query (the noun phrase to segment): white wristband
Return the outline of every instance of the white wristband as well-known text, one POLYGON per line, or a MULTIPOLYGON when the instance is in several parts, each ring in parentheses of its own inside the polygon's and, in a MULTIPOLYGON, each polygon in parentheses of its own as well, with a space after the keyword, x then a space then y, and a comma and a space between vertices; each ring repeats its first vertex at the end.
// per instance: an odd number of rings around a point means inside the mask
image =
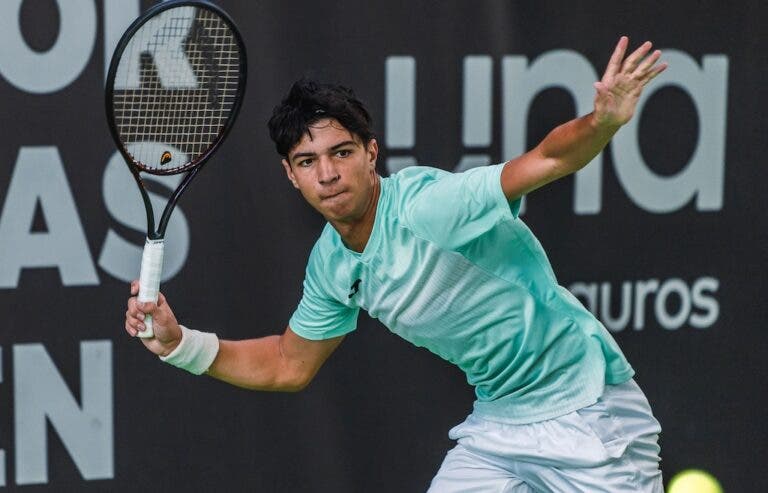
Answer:
POLYGON ((212 364, 219 350, 219 340, 216 334, 189 329, 182 325, 180 325, 182 336, 180 343, 173 351, 166 356, 159 356, 162 361, 197 375, 204 373, 212 364))

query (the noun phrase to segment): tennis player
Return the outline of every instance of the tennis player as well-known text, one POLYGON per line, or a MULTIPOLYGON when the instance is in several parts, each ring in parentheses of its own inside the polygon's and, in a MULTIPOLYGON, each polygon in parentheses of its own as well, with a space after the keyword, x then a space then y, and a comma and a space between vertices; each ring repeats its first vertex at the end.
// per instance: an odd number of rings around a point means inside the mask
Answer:
POLYGON ((162 294, 157 304, 128 300, 125 329, 135 337, 146 313, 154 317, 155 337, 141 341, 162 360, 196 374, 203 373, 238 386, 261 390, 296 391, 305 387, 347 334, 355 329, 360 308, 405 339, 461 367, 477 394, 472 414, 448 434, 458 443, 448 454, 430 486, 430 492, 661 492, 663 488, 659 467, 658 424, 642 391, 632 379, 634 372, 610 334, 567 290, 559 286, 541 245, 518 216, 520 197, 554 180, 581 169, 603 149, 617 130, 633 116, 642 88, 667 67, 648 41, 626 57, 628 38, 620 38, 601 81, 595 83, 594 112, 558 126, 532 150, 508 162, 455 174, 429 167, 411 167, 384 179, 375 172, 378 150, 367 111, 348 89, 304 81, 296 83, 271 117, 269 128, 289 180, 328 222, 312 250, 306 270, 303 295, 282 335, 232 342, 180 325, 162 294))

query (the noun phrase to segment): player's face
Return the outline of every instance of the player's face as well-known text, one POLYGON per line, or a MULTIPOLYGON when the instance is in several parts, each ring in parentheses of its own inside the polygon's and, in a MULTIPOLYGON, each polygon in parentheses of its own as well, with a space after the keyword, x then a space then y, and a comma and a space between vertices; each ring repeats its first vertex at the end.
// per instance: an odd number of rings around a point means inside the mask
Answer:
POLYGON ((288 153, 288 157, 283 162, 288 178, 310 204, 332 223, 354 223, 371 215, 367 214, 375 204, 378 182, 375 167, 378 150, 376 140, 371 140, 366 147, 358 137, 353 135, 334 119, 323 119, 310 126, 310 133, 304 135, 299 143, 288 153))

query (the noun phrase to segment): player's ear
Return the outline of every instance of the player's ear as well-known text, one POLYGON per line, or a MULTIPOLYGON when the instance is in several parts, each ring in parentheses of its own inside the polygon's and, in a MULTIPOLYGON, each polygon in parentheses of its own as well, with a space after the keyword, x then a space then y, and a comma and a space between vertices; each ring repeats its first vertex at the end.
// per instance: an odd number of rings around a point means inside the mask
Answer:
POLYGON ((289 163, 286 159, 282 159, 282 164, 286 172, 288 178, 296 189, 299 189, 299 187, 291 167, 289 163))
POLYGON ((372 168, 376 169, 375 168, 378 155, 378 145, 376 139, 372 138, 368 143, 366 147, 366 151, 368 155, 368 161, 372 168))

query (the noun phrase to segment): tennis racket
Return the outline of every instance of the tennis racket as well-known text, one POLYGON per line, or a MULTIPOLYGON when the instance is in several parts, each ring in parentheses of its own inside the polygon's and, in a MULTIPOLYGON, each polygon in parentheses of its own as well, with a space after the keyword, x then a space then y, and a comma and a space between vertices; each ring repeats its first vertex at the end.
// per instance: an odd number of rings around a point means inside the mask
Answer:
MULTIPOLYGON (((245 91, 247 67, 245 47, 237 28, 231 18, 217 6, 205 1, 169 0, 152 7, 131 24, 117 45, 109 67, 105 96, 107 119, 111 133, 138 186, 146 209, 147 235, 141 262, 138 301, 157 301, 162 270, 165 232, 171 214, 181 195, 206 162, 225 139, 237 116, 245 91), (140 173, 160 175, 186 174, 168 201, 155 229, 155 215, 140 173)), ((141 338, 153 337, 152 320, 149 316, 144 320, 146 329, 138 334, 141 338)))

